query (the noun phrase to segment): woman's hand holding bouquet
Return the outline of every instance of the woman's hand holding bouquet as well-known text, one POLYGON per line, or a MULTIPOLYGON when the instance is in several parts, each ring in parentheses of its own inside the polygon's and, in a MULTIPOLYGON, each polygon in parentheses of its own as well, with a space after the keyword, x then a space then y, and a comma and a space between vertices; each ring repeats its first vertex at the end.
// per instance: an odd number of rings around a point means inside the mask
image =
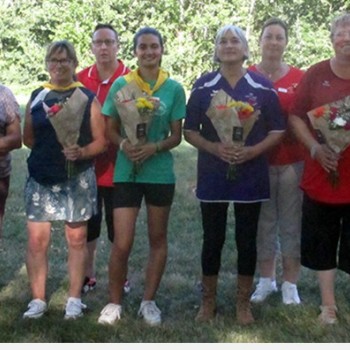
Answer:
POLYGON ((148 143, 147 140, 148 129, 156 111, 159 107, 160 102, 158 98, 146 95, 140 89, 134 81, 132 81, 119 91, 115 97, 115 104, 121 119, 121 122, 127 137, 121 144, 120 148, 133 163, 133 170, 131 175, 133 182, 140 171, 142 167, 142 163, 155 153, 157 152, 157 145, 153 143, 148 143))
POLYGON ((221 159, 229 164, 227 172, 227 179, 234 181, 237 176, 237 165, 242 163, 252 158, 250 147, 246 147, 244 146, 246 138, 252 129, 260 111, 255 111, 253 107, 248 103, 240 101, 235 101, 222 90, 219 90, 214 96, 206 113, 210 119, 222 143, 217 146, 218 154, 221 159))

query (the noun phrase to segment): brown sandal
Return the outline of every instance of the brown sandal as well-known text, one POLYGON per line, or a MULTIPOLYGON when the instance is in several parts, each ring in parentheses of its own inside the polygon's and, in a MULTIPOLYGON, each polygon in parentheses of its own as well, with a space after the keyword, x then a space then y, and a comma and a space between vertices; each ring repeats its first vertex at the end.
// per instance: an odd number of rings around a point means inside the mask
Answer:
POLYGON ((334 305, 327 305, 323 306, 320 306, 321 313, 319 316, 319 321, 324 325, 331 325, 336 323, 337 321, 337 316, 336 314, 338 310, 336 306, 334 305))

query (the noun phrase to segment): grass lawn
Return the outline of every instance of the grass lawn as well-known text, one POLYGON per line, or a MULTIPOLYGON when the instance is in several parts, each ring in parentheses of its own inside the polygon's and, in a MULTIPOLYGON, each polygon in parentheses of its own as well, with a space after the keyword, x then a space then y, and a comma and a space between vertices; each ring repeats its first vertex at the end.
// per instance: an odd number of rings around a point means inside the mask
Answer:
POLYGON ((282 305, 280 291, 272 296, 264 303, 253 308, 257 323, 249 327, 240 327, 235 320, 236 256, 233 231, 234 223, 231 206, 218 290, 218 315, 216 321, 209 324, 198 324, 193 321, 200 303, 200 292, 198 286, 200 278, 201 227, 199 205, 194 196, 196 160, 196 151, 184 141, 174 152, 178 183, 169 226, 169 250, 167 267, 157 297, 157 303, 162 311, 163 323, 160 327, 151 328, 138 318, 137 313, 143 292, 144 268, 148 251, 145 216, 143 207, 138 221, 136 238, 129 264, 129 276, 132 291, 124 298, 123 305, 124 310, 122 320, 112 327, 97 324, 97 319, 102 308, 108 302, 107 281, 107 265, 110 248, 105 228, 100 239, 97 260, 97 288, 82 298, 89 307, 84 317, 75 321, 63 321, 64 310, 67 294, 66 246, 61 223, 53 227, 50 254, 50 269, 47 287, 47 297, 49 304, 49 312, 39 320, 23 320, 22 315, 31 299, 25 265, 26 234, 23 198, 23 189, 26 177, 26 159, 29 151, 24 148, 13 152, 13 167, 10 192, 6 210, 3 247, 0 253, 0 343, 44 343, 48 342, 91 343, 286 343, 347 343, 350 339, 350 290, 349 277, 340 271, 337 276, 336 290, 339 312, 339 325, 322 328, 317 321, 320 301, 318 287, 314 273, 306 269, 302 270, 299 287, 302 303, 299 307, 282 305))

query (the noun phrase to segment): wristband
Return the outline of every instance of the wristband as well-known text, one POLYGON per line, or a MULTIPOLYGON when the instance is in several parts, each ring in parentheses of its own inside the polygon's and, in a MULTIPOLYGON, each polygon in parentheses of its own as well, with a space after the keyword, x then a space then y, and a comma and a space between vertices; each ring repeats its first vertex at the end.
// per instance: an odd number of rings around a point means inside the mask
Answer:
POLYGON ((127 140, 126 138, 122 140, 119 145, 120 150, 124 151, 123 150, 123 148, 124 144, 127 140))
POLYGON ((160 143, 156 142, 156 153, 160 152, 161 149, 159 144, 160 143))

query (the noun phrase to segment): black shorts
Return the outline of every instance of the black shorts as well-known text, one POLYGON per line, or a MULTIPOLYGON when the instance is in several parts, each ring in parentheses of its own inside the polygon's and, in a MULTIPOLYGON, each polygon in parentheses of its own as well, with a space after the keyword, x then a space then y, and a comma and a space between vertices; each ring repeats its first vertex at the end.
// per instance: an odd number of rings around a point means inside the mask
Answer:
POLYGON ((350 274, 350 204, 346 204, 334 205, 317 202, 304 195, 302 213, 301 253, 301 261, 302 265, 311 269, 319 271, 328 270, 338 268, 350 274))
POLYGON ((8 196, 10 181, 10 176, 6 176, 6 177, 0 179, 0 215, 2 216, 4 215, 6 202, 8 196))
POLYGON ((174 196, 175 188, 175 184, 161 184, 139 183, 115 183, 114 192, 113 208, 132 207, 139 207, 140 209, 143 197, 145 198, 145 202, 147 205, 160 206, 158 207, 167 206, 171 206, 174 196))
POLYGON ((108 235, 109 242, 113 242, 114 235, 113 224, 113 197, 114 187, 106 187, 98 186, 97 193, 97 213, 91 217, 88 221, 87 230, 87 240, 88 242, 92 241, 96 239, 100 236, 102 223, 103 213, 103 207, 104 209, 104 216, 106 224, 108 235))

